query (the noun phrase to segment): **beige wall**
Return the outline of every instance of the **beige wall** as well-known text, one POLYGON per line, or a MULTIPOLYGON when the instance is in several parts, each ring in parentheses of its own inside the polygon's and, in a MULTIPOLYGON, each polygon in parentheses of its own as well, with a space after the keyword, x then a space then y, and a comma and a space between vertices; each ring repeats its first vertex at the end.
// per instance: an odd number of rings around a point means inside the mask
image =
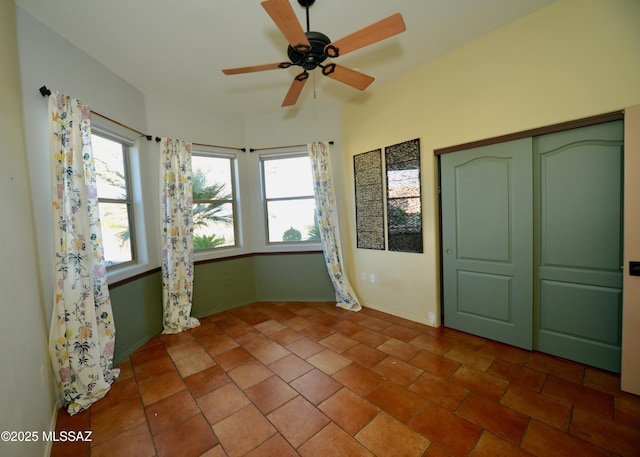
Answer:
POLYGON ((348 194, 346 246, 349 276, 364 305, 427 323, 428 311, 440 315, 437 171, 437 161, 432 154, 435 149, 623 109, 640 102, 640 2, 633 0, 561 0, 553 4, 413 71, 381 87, 376 87, 343 108, 343 177, 348 194), (424 242, 424 254, 408 254, 356 249, 353 183, 353 155, 414 138, 421 139, 424 242), (377 282, 372 284, 361 280, 362 272, 377 274, 377 282))
MULTIPOLYGON (((38 284, 37 258, 24 136, 20 77, 18 67, 18 54, 16 32, 15 5, 13 0, 0 0, 0 138, 0 155, 4 164, 0 168, 0 210, 4 217, 4 223, 0 225, 0 292, 0 368, 0 431, 35 431, 39 433, 52 429, 56 411, 55 398, 46 338, 47 334, 41 289, 38 284)), ((38 442, 0 442, 0 456, 37 456, 48 455, 50 443, 38 442)))
POLYGON ((631 260, 640 261, 640 104, 626 109, 625 114, 625 236, 624 264, 625 268, 623 298, 623 316, 622 367, 622 389, 640 395, 640 334, 638 330, 640 326, 640 277, 630 276, 628 267, 631 260))

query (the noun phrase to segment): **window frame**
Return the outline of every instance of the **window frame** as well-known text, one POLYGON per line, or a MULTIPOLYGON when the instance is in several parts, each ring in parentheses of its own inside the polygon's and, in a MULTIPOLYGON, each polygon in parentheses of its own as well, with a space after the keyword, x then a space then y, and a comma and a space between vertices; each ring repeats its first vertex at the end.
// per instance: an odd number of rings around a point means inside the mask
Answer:
MULTIPOLYGON (((130 267, 139 263, 138 246, 136 232, 133 187, 133 183, 131 177, 131 154, 130 149, 134 146, 131 141, 109 132, 93 125, 91 134, 120 144, 122 148, 123 165, 126 194, 126 199, 102 198, 98 195, 97 197, 98 205, 101 203, 120 204, 126 204, 129 227, 129 237, 131 256, 131 260, 106 266, 108 274, 109 273, 130 267)), ((94 164, 96 160, 96 151, 92 141, 92 152, 94 164)), ((109 260, 105 258, 107 264, 109 260)))
MULTIPOLYGON (((203 248, 199 249, 194 249, 194 255, 218 252, 229 249, 236 249, 240 247, 239 230, 239 222, 238 183, 237 179, 238 167, 238 159, 237 154, 212 151, 202 148, 192 146, 192 157, 205 157, 225 159, 229 159, 230 168, 231 188, 232 200, 200 200, 192 199, 193 206, 198 203, 207 204, 214 204, 218 203, 225 204, 231 204, 233 221, 234 244, 216 247, 203 248)), ((192 164, 192 174, 194 169, 192 164)))
POLYGON ((269 235, 270 231, 269 226, 269 217, 268 206, 270 202, 285 201, 290 201, 313 200, 315 211, 317 216, 317 208, 313 191, 309 196, 280 197, 268 198, 266 186, 265 162, 272 160, 279 160, 305 157, 310 160, 307 150, 298 150, 298 151, 263 154, 259 156, 260 168, 260 176, 263 210, 264 230, 265 242, 267 246, 315 246, 322 242, 316 239, 309 239, 297 241, 271 241, 269 235))

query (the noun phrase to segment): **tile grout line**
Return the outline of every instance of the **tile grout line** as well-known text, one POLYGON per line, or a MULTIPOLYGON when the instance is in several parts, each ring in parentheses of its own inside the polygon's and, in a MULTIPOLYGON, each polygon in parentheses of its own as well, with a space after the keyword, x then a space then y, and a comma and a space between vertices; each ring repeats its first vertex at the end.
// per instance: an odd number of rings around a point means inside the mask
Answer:
MULTIPOLYGON (((320 321, 330 322, 332 319, 323 315, 335 317, 338 315, 310 304, 300 304, 300 308, 281 306, 280 310, 293 313, 295 317, 282 318, 273 316, 265 311, 267 306, 255 307, 251 305, 239 308, 242 314, 235 315, 231 310, 223 311, 224 315, 215 321, 209 319, 208 321, 223 333, 219 336, 225 336, 233 341, 236 346, 248 350, 237 339, 252 332, 265 338, 283 348, 288 350, 288 354, 274 360, 267 364, 248 351, 252 358, 266 368, 270 374, 267 378, 253 384, 245 389, 241 388, 237 381, 229 375, 230 371, 249 362, 245 360, 229 369, 225 369, 217 362, 216 357, 204 348, 203 344, 216 338, 216 336, 212 336, 201 341, 190 332, 189 336, 194 340, 200 348, 211 358, 215 366, 219 366, 221 370, 229 379, 223 385, 231 383, 248 399, 249 403, 241 408, 240 411, 252 405, 276 432, 247 452, 252 452, 277 435, 281 438, 296 451, 331 424, 333 424, 365 449, 370 449, 355 436, 383 413, 387 414, 395 420, 430 442, 429 446, 424 451, 425 455, 436 443, 428 436, 418 431, 409 425, 422 413, 428 405, 436 405, 451 413, 456 417, 472 423, 480 428, 480 432, 470 448, 469 454, 475 451, 485 431, 486 432, 508 443, 514 444, 517 448, 524 451, 522 445, 535 420, 562 433, 579 440, 584 443, 604 450, 613 455, 613 450, 601 447, 598 443, 603 441, 588 441, 579 435, 575 435, 572 431, 576 412, 578 407, 571 398, 576 395, 576 390, 570 390, 577 386, 604 394, 611 399, 611 413, 607 415, 601 415, 597 409, 580 408, 586 412, 597 414, 601 416, 612 424, 626 430, 630 430, 634 427, 628 423, 618 421, 622 409, 619 410, 617 406, 625 396, 608 385, 612 383, 608 378, 600 377, 589 386, 585 385, 589 380, 589 368, 582 364, 574 364, 582 369, 579 382, 573 375, 578 371, 569 365, 563 365, 564 360, 544 354, 537 356, 535 351, 527 351, 526 356, 521 364, 512 362, 511 354, 497 347, 493 348, 489 345, 491 340, 485 340, 478 346, 471 344, 474 338, 467 338, 467 334, 451 329, 444 329, 439 335, 433 334, 408 326, 406 320, 392 319, 385 322, 393 322, 381 330, 373 330, 359 323, 370 318, 380 319, 380 315, 374 313, 368 316, 358 320, 343 318, 342 322, 361 327, 359 331, 368 330, 387 337, 385 341, 375 347, 355 339, 358 343, 376 350, 379 346, 392 339, 411 345, 419 351, 405 361, 403 358, 397 358, 410 366, 419 369, 420 373, 406 386, 389 379, 372 369, 388 357, 396 358, 390 353, 382 351, 386 358, 370 367, 365 365, 344 354, 348 349, 341 352, 319 342, 334 335, 340 335, 350 339, 354 333, 347 334, 342 332, 352 332, 353 327, 342 325, 343 330, 332 328, 337 324, 325 325, 320 321), (545 420, 536 418, 502 403, 506 395, 516 384, 512 375, 489 373, 498 360, 508 363, 519 369, 526 369, 545 374, 537 390, 519 386, 556 404, 566 405, 570 407, 569 418, 566 428, 558 428, 545 420), (528 418, 517 443, 503 438, 491 430, 473 422, 461 415, 460 411, 474 393, 503 406, 523 414, 528 418), (329 422, 316 431, 296 447, 284 436, 271 420, 268 415, 299 397, 307 401, 325 417, 329 422), (316 404, 291 385, 294 381, 304 376, 308 371, 298 375, 293 379, 287 381, 269 366, 291 355, 295 356, 312 367, 340 384, 340 388, 316 404), (377 411, 376 415, 357 431, 351 435, 342 425, 334 420, 319 408, 320 404, 329 400, 340 391, 345 388, 351 393, 375 406, 377 411), (385 382, 389 382, 401 388, 418 395, 424 400, 424 404, 417 408, 407 420, 403 421, 397 418, 390 412, 368 400, 368 396, 385 382), (444 407, 411 389, 425 373, 452 384, 463 388, 467 391, 454 410, 444 407), (247 394, 247 390, 273 376, 293 389, 296 395, 271 411, 267 414, 263 413, 254 400, 247 394), (307 338, 309 342, 322 345, 327 350, 350 360, 349 364, 330 374, 307 360, 315 354, 309 355, 305 358, 288 349, 287 346, 302 338, 307 338), (483 374, 507 381, 504 389, 497 399, 475 390, 466 387, 451 378, 464 366, 483 374), (334 376, 351 365, 360 367, 381 376, 382 380, 366 392, 360 393, 356 391, 350 386, 338 380, 334 376), (243 318, 250 318, 253 311, 260 312, 285 328, 279 331, 290 330, 301 336, 287 344, 283 344, 271 338, 271 334, 265 334, 256 327, 264 321, 249 325, 243 318), (444 358, 457 364, 457 368, 444 377, 437 375, 410 362, 412 359, 423 352, 444 358), (457 347, 484 356, 492 357, 491 363, 483 370, 475 368, 475 363, 468 365, 457 360, 445 357, 449 353, 457 347), (297 330, 283 323, 299 318, 314 322, 310 325, 320 325, 329 329, 332 333, 316 339, 305 335, 300 331, 311 327, 307 326, 297 330), (433 347, 426 349, 411 342, 422 335, 432 338, 436 341, 441 341, 449 346, 445 352, 441 353, 433 347), (407 341, 384 332, 393 326, 396 326, 409 329, 419 334, 407 341), (237 334, 232 338, 226 330, 245 324, 250 330, 242 334, 237 334), (555 376, 560 381, 570 383, 565 385, 569 388, 564 390, 563 384, 555 381, 553 385, 549 384, 552 380, 551 376, 555 376), (227 323, 222 327, 215 323, 227 319, 227 323), (439 339, 445 335, 449 336, 444 340, 439 339), (552 387, 548 394, 544 391, 552 387), (555 393, 560 396, 548 395, 555 393)), ((147 416, 147 409, 156 403, 170 398, 183 390, 187 390, 190 397, 197 407, 197 413, 177 423, 173 423, 168 430, 181 424, 197 415, 203 416, 217 442, 210 450, 218 446, 226 453, 224 446, 213 430, 214 424, 209 423, 195 395, 185 381, 186 377, 178 369, 177 362, 168 350, 167 340, 156 336, 159 340, 158 345, 162 345, 164 351, 170 359, 175 373, 179 376, 183 386, 180 391, 159 399, 148 405, 144 404, 141 387, 146 383, 158 378, 159 376, 148 378, 145 383, 140 384, 136 370, 131 355, 125 359, 131 368, 131 376, 136 385, 136 391, 146 423, 146 429, 149 434, 156 456, 159 451, 156 443, 156 439, 151 430, 151 425, 147 416)), ((127 433, 128 429, 108 438, 105 443, 127 433)), ((89 428, 93 422, 93 411, 89 410, 88 418, 89 428)), ((202 394, 201 397, 222 387, 218 386, 213 389, 202 394)), ((139 366, 152 362, 158 359, 149 359, 139 366)), ((402 329, 394 329, 393 334, 400 334, 402 329)), ((219 420, 219 422, 237 413, 237 411, 219 420)), ((441 444, 436 445, 449 452, 448 448, 441 444)), ((109 405, 109 408, 117 406, 120 402, 109 405)), ((302 325, 300 320, 292 323, 302 325)), ((175 346, 187 343, 179 342, 175 346)), ((91 453, 92 447, 87 449, 91 453)), ((236 328, 235 333, 241 329, 236 328)), ((224 350, 221 354, 229 352, 224 350)), ((157 345, 153 344, 149 349, 157 345)), ((599 396, 594 397, 597 401, 599 396)), ((595 404, 602 406, 599 402, 595 404)), ((191 356, 185 356, 184 359, 191 356)))

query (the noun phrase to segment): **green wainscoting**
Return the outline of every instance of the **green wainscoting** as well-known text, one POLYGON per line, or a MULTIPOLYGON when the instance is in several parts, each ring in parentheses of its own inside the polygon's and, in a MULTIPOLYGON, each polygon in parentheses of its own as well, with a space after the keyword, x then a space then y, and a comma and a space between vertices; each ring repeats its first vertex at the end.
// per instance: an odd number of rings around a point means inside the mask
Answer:
POLYGON ((335 291, 328 275, 323 253, 290 253, 288 254, 266 255, 262 254, 254 256, 254 262, 256 297, 256 301, 331 301, 336 299, 335 291))
POLYGON ((255 278, 253 264, 254 256, 247 256, 218 260, 213 262, 197 264, 195 268, 192 315, 199 318, 203 317, 250 303, 256 300, 255 288, 255 278))
POLYGON ((132 281, 110 288, 110 293, 116 329, 116 343, 114 359, 115 364, 120 362, 158 333, 162 331, 162 281, 160 271, 156 270, 148 275, 141 276, 132 281))
MULTIPOLYGON (((305 252, 301 253, 253 254, 197 263, 195 269, 192 315, 199 318, 259 301, 335 301, 335 292, 327 272, 322 252, 305 252)), ((114 284, 110 290, 116 328, 116 345, 114 363, 119 363, 149 340, 162 331, 162 282, 160 270, 155 270, 147 274, 114 284)))

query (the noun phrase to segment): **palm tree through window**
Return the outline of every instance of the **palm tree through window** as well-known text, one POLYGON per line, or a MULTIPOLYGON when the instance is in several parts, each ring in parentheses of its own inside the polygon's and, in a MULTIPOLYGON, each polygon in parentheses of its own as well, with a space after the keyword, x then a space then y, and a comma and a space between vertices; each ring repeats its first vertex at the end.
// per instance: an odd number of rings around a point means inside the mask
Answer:
POLYGON ((234 188, 234 158, 201 153, 194 153, 192 159, 193 216, 194 226, 194 249, 198 250, 225 247, 236 246, 236 204, 234 188))

